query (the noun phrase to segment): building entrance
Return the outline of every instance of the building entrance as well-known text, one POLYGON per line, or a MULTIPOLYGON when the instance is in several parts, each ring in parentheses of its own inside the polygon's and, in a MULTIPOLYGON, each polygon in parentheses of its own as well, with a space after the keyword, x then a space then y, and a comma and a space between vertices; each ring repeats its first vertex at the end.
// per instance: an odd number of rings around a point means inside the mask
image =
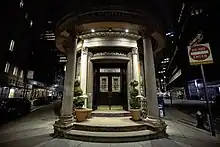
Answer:
POLYGON ((93 104, 95 104, 96 108, 104 107, 105 109, 112 110, 115 108, 127 109, 127 102, 126 97, 127 99, 126 88, 126 69, 124 65, 125 64, 96 64, 95 68, 94 85, 95 90, 94 95, 95 93, 94 100, 95 100, 93 104))

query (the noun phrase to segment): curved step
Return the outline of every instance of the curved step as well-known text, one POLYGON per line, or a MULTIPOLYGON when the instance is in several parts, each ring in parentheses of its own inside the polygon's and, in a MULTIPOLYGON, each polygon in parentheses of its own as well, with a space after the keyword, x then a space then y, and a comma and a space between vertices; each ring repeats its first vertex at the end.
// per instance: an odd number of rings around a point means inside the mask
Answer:
POLYGON ((163 137, 165 134, 166 133, 161 133, 155 132, 148 130, 135 131, 125 132, 94 132, 78 130, 72 130, 68 132, 67 131, 65 138, 76 140, 94 142, 111 143, 115 143, 130 142, 143 141, 155 139, 163 137))
POLYGON ((131 126, 133 125, 127 126, 94 126, 86 125, 78 124, 74 124, 73 129, 78 130, 88 131, 103 132, 122 132, 137 131, 150 129, 150 127, 147 127, 149 126, 142 124, 144 125, 137 125, 131 126))
POLYGON ((94 117, 87 120, 83 122, 75 122, 73 126, 73 129, 76 130, 90 131, 99 132, 122 132, 137 131, 150 129, 151 131, 151 126, 150 126, 146 123, 142 121, 132 121, 130 117, 94 117))

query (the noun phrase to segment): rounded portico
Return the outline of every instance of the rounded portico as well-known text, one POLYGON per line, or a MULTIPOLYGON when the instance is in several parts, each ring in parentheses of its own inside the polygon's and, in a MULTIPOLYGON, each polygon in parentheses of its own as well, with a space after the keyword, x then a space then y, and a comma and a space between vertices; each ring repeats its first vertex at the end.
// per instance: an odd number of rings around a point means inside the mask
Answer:
POLYGON ((71 127, 72 119, 73 88, 74 79, 79 79, 81 84, 80 85, 83 92, 83 96, 86 100, 84 106, 86 108, 99 109, 99 107, 107 105, 111 110, 111 106, 119 106, 125 110, 129 110, 129 101, 130 81, 135 80, 140 83, 138 87, 139 95, 144 98, 147 98, 148 104, 148 115, 155 117, 159 116, 158 108, 156 83, 154 63, 154 51, 164 48, 164 38, 160 27, 158 29, 158 22, 144 12, 135 10, 123 10, 117 7, 118 8, 106 9, 100 9, 78 14, 74 14, 70 13, 59 21, 56 30, 56 47, 67 55, 67 59, 64 86, 64 96, 62 104, 62 111, 60 121, 65 128, 71 127))

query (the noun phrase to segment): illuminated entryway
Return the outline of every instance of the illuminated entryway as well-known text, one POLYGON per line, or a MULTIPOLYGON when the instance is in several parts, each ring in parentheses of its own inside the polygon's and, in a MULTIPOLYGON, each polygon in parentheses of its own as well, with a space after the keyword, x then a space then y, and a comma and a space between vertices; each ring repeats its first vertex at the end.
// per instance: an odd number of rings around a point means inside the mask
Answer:
POLYGON ((126 94, 127 87, 126 82, 127 84, 126 77, 126 72, 127 74, 126 68, 126 64, 120 63, 114 63, 110 64, 106 63, 107 64, 101 64, 95 63, 94 66, 94 83, 93 81, 94 86, 93 99, 93 109, 101 108, 102 107, 107 106, 107 109, 112 110, 114 110, 114 108, 120 109, 126 109, 126 111, 128 107, 127 100, 127 92, 126 94))

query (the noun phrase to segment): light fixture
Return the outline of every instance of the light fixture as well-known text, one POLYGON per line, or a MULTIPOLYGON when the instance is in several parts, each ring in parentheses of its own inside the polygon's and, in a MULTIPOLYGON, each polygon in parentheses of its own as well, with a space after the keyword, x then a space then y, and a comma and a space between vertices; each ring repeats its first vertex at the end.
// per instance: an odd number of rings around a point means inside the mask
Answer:
POLYGON ((128 33, 130 31, 127 29, 125 29, 125 32, 128 33))
POLYGON ((109 28, 109 31, 112 31, 112 28, 109 28))
POLYGON ((95 32, 95 30, 93 29, 91 29, 91 32, 95 32))
POLYGON ((33 23, 32 19, 30 22, 30 27, 32 27, 33 23))

